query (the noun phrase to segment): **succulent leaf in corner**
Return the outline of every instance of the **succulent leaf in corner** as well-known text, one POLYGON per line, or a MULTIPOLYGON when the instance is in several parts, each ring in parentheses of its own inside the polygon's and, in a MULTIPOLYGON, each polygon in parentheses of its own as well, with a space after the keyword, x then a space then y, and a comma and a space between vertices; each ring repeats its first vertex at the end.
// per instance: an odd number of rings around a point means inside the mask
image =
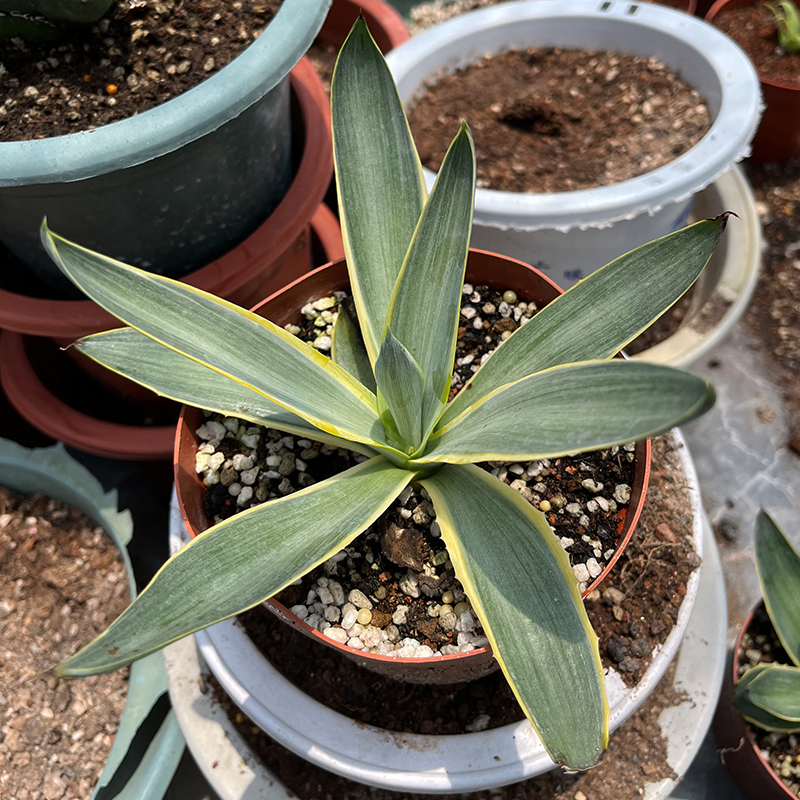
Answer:
POLYGON ((758 664, 743 675, 736 687, 734 701, 739 711, 746 720, 765 730, 784 733, 800 733, 800 554, 768 514, 762 511, 757 520, 755 534, 755 548, 756 564, 765 605, 772 625, 792 664, 758 664))
POLYGON ((782 0, 778 2, 765 4, 775 18, 777 30, 778 44, 785 53, 794 53, 800 51, 800 15, 797 8, 791 0, 782 0))
POLYGON ((204 532, 171 559, 125 613, 110 628, 57 669, 60 675, 81 676, 114 669, 185 635, 257 605, 347 545, 377 519, 412 480, 429 491, 451 560, 517 697, 553 759, 576 770, 593 766, 608 740, 608 710, 599 653, 568 558, 543 514, 501 481, 475 465, 488 460, 531 460, 619 444, 659 433, 703 413, 714 401, 713 389, 700 378, 678 369, 611 358, 690 288, 715 249, 728 215, 700 222, 620 257, 559 297, 503 342, 456 397, 449 400, 476 181, 474 144, 465 123, 456 134, 428 198, 407 120, 390 73, 363 20, 357 21, 341 49, 332 80, 333 140, 339 202, 353 303, 335 324, 331 360, 265 319, 184 284, 137 270, 68 242, 42 225, 42 241, 57 264, 88 296, 131 327, 87 337, 76 346, 94 360, 173 399, 361 452, 369 460, 333 478, 242 512, 204 532))
POLYGON ((70 25, 91 25, 100 20, 110 7, 112 0, 0 0, 0 41, 7 41, 16 37, 26 40, 45 40, 57 38, 65 33, 70 25))

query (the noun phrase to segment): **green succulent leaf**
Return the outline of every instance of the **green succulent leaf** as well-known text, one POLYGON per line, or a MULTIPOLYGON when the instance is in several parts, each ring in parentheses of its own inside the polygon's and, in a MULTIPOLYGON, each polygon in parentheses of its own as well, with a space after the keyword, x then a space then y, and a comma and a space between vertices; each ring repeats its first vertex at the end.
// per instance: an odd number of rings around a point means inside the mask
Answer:
POLYGON ((644 245, 622 256, 581 281, 537 313, 530 322, 515 331, 478 370, 470 383, 451 402, 442 417, 442 425, 451 422, 470 405, 503 385, 557 365, 612 357, 637 336, 685 293, 701 273, 714 251, 727 223, 726 214, 713 220, 702 221, 644 245))
POLYGON ((754 541, 756 565, 766 608, 781 643, 794 664, 800 667, 800 555, 781 530, 763 510, 757 518, 754 541))
POLYGON ((426 191, 421 166, 394 81, 381 53, 362 18, 353 27, 340 52, 333 75, 331 90, 334 156, 343 240, 353 294, 366 348, 372 364, 377 360, 392 292, 425 203, 426 191))
POLYGON ((261 394, 163 345, 132 328, 122 328, 86 337, 75 344, 75 348, 105 367, 155 392, 178 402, 237 417, 259 424, 372 456, 376 452, 364 445, 327 434, 286 409, 272 402, 261 394))
POLYGON ((777 29, 779 46, 787 53, 793 53, 800 50, 800 16, 796 7, 790 0, 783 0, 778 3, 766 3, 765 5, 775 17, 777 29))
POLYGON ((389 330, 384 339, 379 356, 375 364, 375 372, 380 400, 385 404, 392 418, 385 422, 387 438, 391 438, 395 429, 409 449, 409 453, 416 451, 422 443, 422 414, 426 393, 426 379, 419 366, 405 347, 389 330))
POLYGON ((422 412, 422 435, 426 435, 440 415, 449 392, 455 353, 460 304, 469 244, 475 184, 475 155, 472 137, 466 124, 462 123, 461 129, 450 146, 418 225, 393 293, 387 317, 387 327, 408 350, 427 379, 427 390, 422 412))
POLYGON ((750 701, 756 706, 778 718, 794 723, 800 731, 800 668, 781 664, 771 664, 749 683, 747 689, 750 701))
POLYGON ((49 253, 65 274, 92 299, 113 315, 157 341, 260 393, 329 434, 381 448, 388 453, 374 395, 343 369, 308 345, 262 317, 185 284, 131 267, 76 245, 52 233, 43 222, 41 239, 49 253))
POLYGON ((331 356, 334 361, 375 394, 377 390, 375 379, 361 333, 358 327, 346 305, 342 305, 333 328, 332 337, 331 356))
POLYGON ((444 466, 436 475, 420 481, 432 498, 443 537, 458 576, 483 625, 497 659, 516 696, 554 760, 577 770, 595 765, 608 740, 608 711, 597 639, 591 629, 568 558, 543 516, 511 488, 478 467, 470 466, 444 466))
POLYGON ((606 447, 652 436, 695 418, 713 405, 715 394, 706 381, 688 372, 660 365, 616 359, 568 365, 538 373, 500 388, 467 410, 447 426, 435 431, 429 439, 425 454, 417 459, 418 464, 435 462, 464 463, 488 460, 533 460, 606 447))
POLYGON ((750 687, 752 683, 771 667, 767 664, 760 664, 745 672, 735 687, 734 698, 734 703, 737 709, 744 719, 765 730, 782 733, 791 733, 800 731, 800 724, 782 719, 755 705, 750 698, 750 687))
POLYGON ((380 455, 325 481, 298 492, 246 510, 204 532, 171 558, 129 608, 99 637, 56 668, 56 675, 74 677, 110 671, 159 649, 177 639, 259 604, 349 544, 359 533, 373 523, 415 475, 410 471, 394 467, 380 455))

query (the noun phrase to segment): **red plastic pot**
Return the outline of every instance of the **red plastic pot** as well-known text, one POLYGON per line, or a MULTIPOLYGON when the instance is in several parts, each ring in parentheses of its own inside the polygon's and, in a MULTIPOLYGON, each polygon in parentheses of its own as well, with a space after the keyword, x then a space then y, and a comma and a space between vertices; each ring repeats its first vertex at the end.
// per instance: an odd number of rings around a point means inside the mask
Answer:
MULTIPOLYGON (((86 368, 82 370, 49 339, 25 336, 7 329, 0 336, 0 383, 9 403, 25 422, 52 439, 59 440, 81 451, 109 458, 150 461, 170 460, 174 451, 175 428, 180 406, 112 373, 79 354, 76 359, 94 367, 98 377, 112 376, 116 381, 94 381, 86 368)), ((320 250, 320 258, 325 261, 342 255, 341 231, 332 212, 322 204, 311 220, 311 230, 320 250)), ((18 441, 13 429, 8 430, 7 437, 18 441)))
MULTIPOLYGON (((759 79, 765 108, 752 144, 752 160, 759 162, 780 162, 788 160, 800 152, 800 82, 787 82, 764 77, 759 74, 759 79)), ((715 20, 724 10, 758 4, 761 0, 715 0, 704 20, 715 25, 715 20)))
POLYGON ((333 0, 329 13, 317 38, 321 43, 338 46, 343 44, 353 25, 360 15, 364 17, 370 31, 378 46, 384 54, 409 39, 410 35, 401 15, 389 4, 380 0, 333 0))
MULTIPOLYGON (((293 92, 293 110, 304 139, 300 149, 301 155, 292 184, 280 204, 257 230, 225 256, 186 276, 186 283, 247 307, 305 273, 313 267, 309 242, 309 222, 322 201, 332 175, 332 153, 329 129, 317 97, 322 84, 306 57, 290 72, 293 92)), ((85 335, 120 326, 118 321, 90 300, 59 300, 45 299, 0 287, 0 328, 32 335, 53 337, 62 343, 71 342, 85 335)))
POLYGON ((715 739, 720 756, 728 771, 742 790, 753 800, 797 800, 797 796, 789 791, 763 756, 748 725, 740 715, 734 704, 734 691, 739 679, 740 656, 743 638, 754 617, 763 607, 763 601, 759 601, 747 617, 737 638, 733 651, 731 668, 726 675, 713 723, 715 739))
MULTIPOLYGON (((490 648, 482 648, 466 653, 425 658, 395 658, 357 651, 326 637, 293 614, 273 598, 265 604, 284 621, 372 671, 410 682, 449 683, 478 678, 498 668, 490 648)), ((205 487, 195 471, 195 454, 200 443, 195 432, 203 420, 203 412, 196 408, 184 407, 180 417, 175 445, 175 482, 179 507, 188 532, 194 537, 212 525, 204 510, 205 487)), ((561 290, 542 273, 519 261, 483 251, 470 250, 466 277, 468 281, 502 290, 512 289, 521 297, 542 307, 561 294, 561 290)), ((345 261, 340 261, 315 270, 254 307, 254 311, 281 326, 301 321, 300 309, 306 303, 350 287, 345 261)), ((650 472, 650 440, 636 446, 636 465, 628 510, 620 515, 618 526, 619 545, 614 556, 604 570, 584 592, 584 597, 599 585, 612 568, 629 541, 642 509, 650 472)))

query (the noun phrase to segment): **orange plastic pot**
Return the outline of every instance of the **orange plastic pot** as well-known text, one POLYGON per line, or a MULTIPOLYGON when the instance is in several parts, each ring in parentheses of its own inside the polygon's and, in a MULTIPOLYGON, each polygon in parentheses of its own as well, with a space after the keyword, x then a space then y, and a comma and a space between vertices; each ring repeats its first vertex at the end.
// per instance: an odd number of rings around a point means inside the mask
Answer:
MULTIPOLYGON (((317 97, 321 82, 306 57, 290 72, 296 133, 295 146, 301 154, 289 189, 278 206, 257 230, 227 254, 183 278, 184 282, 247 307, 307 272, 313 267, 309 238, 309 225, 324 196, 332 175, 332 153, 329 129, 317 97)), ((63 344, 74 341, 82 336, 120 326, 118 321, 90 300, 56 300, 28 295, 22 290, 0 285, 0 328, 31 335, 52 337, 63 344)))
POLYGON ((370 31, 378 46, 384 54, 411 37, 401 15, 389 4, 380 0, 333 0, 330 10, 317 38, 321 43, 338 46, 343 44, 353 25, 360 15, 364 17, 370 31))
MULTIPOLYGON (((752 160, 759 162, 780 162, 788 160, 800 152, 800 82, 786 82, 758 75, 765 108, 752 144, 752 160)), ((715 25, 715 20, 724 10, 757 4, 761 0, 715 0, 704 20, 715 25)))
MULTIPOLYGON (((18 441, 31 441, 29 425, 49 438, 61 441, 81 451, 109 458, 146 461, 165 461, 171 459, 174 450, 175 428, 180 406, 108 371, 81 355, 72 360, 47 338, 26 336, 7 329, 0 336, 0 382, 7 401, 20 418, 19 425, 9 419, 5 437, 18 441), (97 380, 76 365, 78 360, 96 368, 97 380)), ((311 221, 311 231, 323 261, 342 256, 341 234, 337 220, 329 209, 321 204, 311 221)))
POLYGON ((720 756, 728 771, 742 790, 753 800, 797 800, 797 796, 789 791, 762 754, 748 725, 739 713, 734 704, 735 687, 739 680, 740 656, 743 638, 754 617, 763 607, 763 601, 759 601, 747 617, 738 636, 733 650, 731 667, 725 677, 713 724, 714 735, 720 756))
MULTIPOLYGON (((396 658, 358 651, 336 642, 308 625, 275 599, 270 599, 265 605, 285 622, 372 671, 409 682, 450 683, 478 678, 495 670, 497 666, 490 648, 480 648, 471 652, 427 658, 396 658)), ((203 411, 185 406, 181 412, 175 444, 175 482, 179 507, 188 532, 194 537, 212 525, 204 510, 205 487, 195 471, 195 456, 200 443, 196 433, 203 420, 203 411)), ((562 291, 543 274, 519 261, 480 250, 470 250, 466 279, 476 285, 486 285, 499 290, 512 289, 522 298, 543 307, 562 291)), ((301 307, 311 301, 350 287, 345 261, 339 261, 315 270, 256 306, 252 310, 281 326, 302 321, 301 307)), ((636 444, 636 464, 630 502, 626 513, 621 513, 618 522, 619 547, 603 571, 584 592, 584 596, 597 587, 613 567, 630 539, 643 507, 650 469, 650 444, 649 440, 636 444)))

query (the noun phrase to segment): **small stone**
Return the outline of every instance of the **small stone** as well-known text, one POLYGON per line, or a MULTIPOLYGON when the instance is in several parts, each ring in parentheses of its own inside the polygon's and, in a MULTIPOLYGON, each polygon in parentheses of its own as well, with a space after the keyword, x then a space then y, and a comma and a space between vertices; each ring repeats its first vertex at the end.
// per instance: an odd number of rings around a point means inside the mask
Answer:
POLYGON ((358 620, 358 610, 354 608, 351 608, 342 614, 341 627, 348 631, 358 620))
POLYGON ((353 637, 347 640, 347 645, 354 649, 360 650, 365 649, 365 645, 363 641, 358 637, 353 637))
POLYGON ((573 570, 575 575, 579 582, 584 584, 588 583, 590 579, 590 575, 588 570, 585 564, 577 564, 573 566, 573 570))
POLYGON ((574 800, 587 800, 587 796, 581 791, 579 790, 575 793, 574 798, 574 800))
POLYGON ((406 624, 409 606, 403 605, 398 605, 392 615, 392 621, 394 625, 401 625, 406 624))
POLYGON ((583 512, 581 505, 578 503, 570 503, 566 505, 566 510, 569 515, 573 517, 577 518, 581 516, 583 512))
POLYGON ((640 668, 639 662, 635 658, 629 657, 622 660, 618 665, 619 671, 625 673, 638 673, 640 668))
POLYGON ((636 658, 641 658, 647 656, 650 652, 650 646, 648 640, 643 638, 637 638, 632 641, 630 647, 630 654, 636 658))
POLYGON ((326 607, 323 615, 325 620, 331 623, 339 622, 341 616, 341 612, 339 608, 335 606, 326 607))
POLYGON ((630 486, 626 484, 618 484, 614 490, 614 498, 616 502, 623 505, 629 502, 631 494, 630 486))
POLYGON ((303 621, 309 616, 308 608, 304 605, 296 605, 289 608, 290 612, 294 614, 303 621))
POLYGON ((373 605, 367 596, 359 589, 352 589, 348 595, 348 601, 354 605, 358 609, 372 609, 373 605))
POLYGON ((467 732, 480 732, 487 729, 491 721, 491 717, 487 714, 480 714, 470 723, 465 725, 464 728, 467 732))
POLYGON ((602 572, 602 567, 595 558, 591 558, 587 560, 586 565, 588 571, 591 578, 595 578, 599 576, 602 572))
POLYGON ((539 508, 542 512, 546 512, 550 511, 552 507, 550 502, 545 499, 539 502, 539 508))
POLYGON ((611 658, 617 663, 621 662, 630 655, 629 649, 621 638, 615 634, 612 634, 609 640, 607 647, 608 652, 611 658))
POLYGON ((343 628, 331 626, 323 631, 323 635, 333 640, 342 644, 348 643, 348 634, 343 628))
POLYGON ((512 290, 506 290, 503 294, 503 301, 508 304, 511 305, 516 303, 518 299, 516 292, 512 290))
POLYGON ((605 485, 601 482, 598 482, 590 478, 591 479, 586 479, 581 482, 582 487, 594 493, 598 493, 602 491, 605 485))
POLYGON ((609 604, 618 605, 625 599, 624 593, 613 587, 608 587, 603 592, 603 599, 607 601, 609 604))

